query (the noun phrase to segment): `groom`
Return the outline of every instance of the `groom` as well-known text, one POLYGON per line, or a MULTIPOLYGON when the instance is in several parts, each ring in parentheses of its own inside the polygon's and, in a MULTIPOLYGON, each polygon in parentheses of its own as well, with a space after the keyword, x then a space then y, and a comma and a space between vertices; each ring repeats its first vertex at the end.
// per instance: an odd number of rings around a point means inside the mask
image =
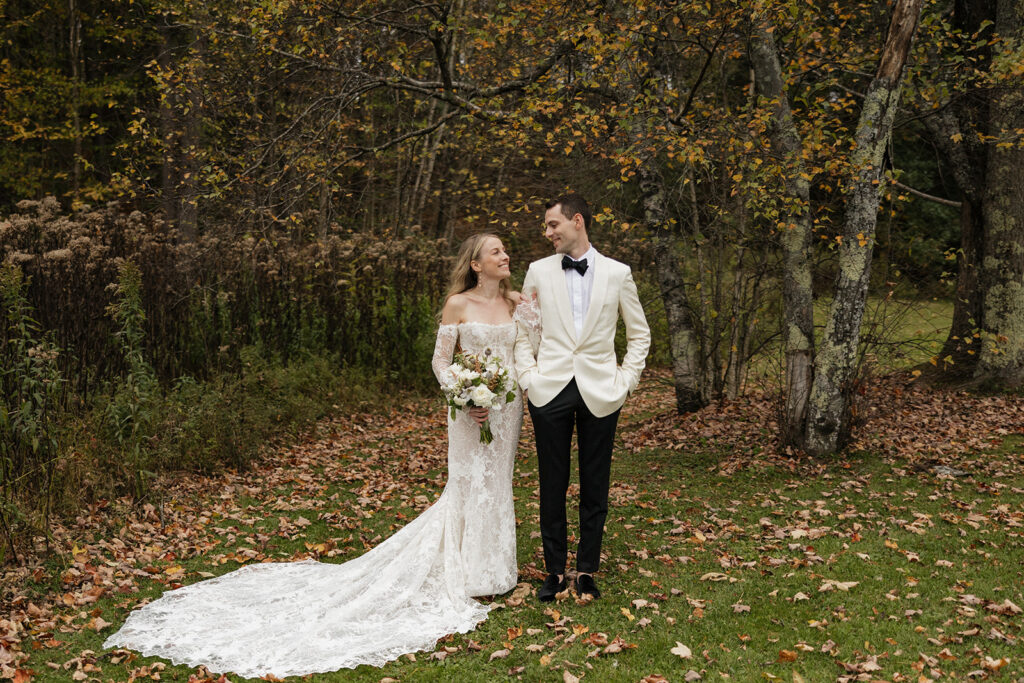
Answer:
POLYGON ((601 544, 607 510, 610 464, 618 415, 627 395, 637 387, 650 343, 650 334, 629 267, 598 253, 587 238, 592 218, 587 202, 578 194, 569 194, 546 203, 545 233, 557 253, 531 264, 524 281, 523 294, 537 296, 542 326, 536 349, 522 327, 516 341, 515 358, 520 386, 526 394, 535 431, 540 483, 540 526, 548 575, 537 596, 542 601, 552 601, 557 593, 566 589, 567 532, 566 497, 570 473, 570 451, 574 425, 577 431, 580 489, 580 538, 576 559, 576 592, 597 598, 601 595, 592 575, 599 567, 601 544), (627 348, 620 366, 616 361, 614 342, 619 314, 625 323, 627 348))

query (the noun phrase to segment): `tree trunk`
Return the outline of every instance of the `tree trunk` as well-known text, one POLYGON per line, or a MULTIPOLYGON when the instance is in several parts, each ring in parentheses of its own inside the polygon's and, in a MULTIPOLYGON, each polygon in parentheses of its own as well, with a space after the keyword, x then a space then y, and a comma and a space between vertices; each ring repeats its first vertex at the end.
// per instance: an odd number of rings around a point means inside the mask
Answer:
POLYGON ((70 104, 72 111, 73 139, 73 198, 77 201, 81 188, 82 162, 82 134, 80 108, 81 104, 81 80, 83 76, 81 72, 81 12, 77 0, 69 0, 68 4, 69 14, 69 47, 72 77, 72 100, 70 104))
MULTIPOLYGON (((404 217, 403 190, 405 182, 405 159, 400 148, 395 154, 394 183, 392 201, 393 210, 391 213, 390 221, 394 228, 394 234, 400 238, 404 236, 404 217)), ((410 146, 415 148, 415 145, 410 146)))
POLYGON ((320 179, 319 184, 318 229, 319 238, 322 242, 326 240, 329 226, 330 216, 330 209, 331 189, 326 179, 320 179))
POLYGON ((978 264, 980 255, 983 251, 984 228, 982 203, 976 200, 965 192, 962 196, 960 223, 961 233, 961 247, 957 255, 958 274, 954 299, 954 309, 950 330, 936 365, 948 374, 949 379, 964 379, 972 376, 977 366, 979 355, 978 331, 983 319, 982 302, 980 297, 978 264))
MULTIPOLYGON (((161 154, 161 203, 168 228, 177 224, 178 211, 177 186, 178 182, 177 163, 177 139, 179 128, 176 112, 174 89, 164 86, 159 108, 159 125, 161 154)), ((172 66, 171 61, 172 40, 170 29, 164 27, 161 31, 161 44, 157 59, 160 72, 168 74, 172 66)))
POLYGON ((816 369, 810 396, 804 449, 811 455, 834 453, 845 445, 849 430, 850 396, 857 369, 857 350, 866 300, 875 230, 881 191, 884 187, 882 160, 891 135, 892 124, 899 100, 904 69, 920 17, 923 0, 897 0, 878 70, 867 91, 855 135, 855 148, 851 160, 853 174, 848 186, 843 234, 839 250, 839 271, 829 318, 822 343, 816 359, 816 369))
MULTIPOLYGON (((984 189, 986 184, 987 148, 976 133, 984 132, 984 127, 989 118, 988 93, 972 93, 968 96, 956 97, 950 104, 924 120, 936 145, 945 157, 961 193, 961 247, 957 256, 958 273, 952 323, 941 353, 938 368, 942 370, 944 379, 959 381, 972 378, 977 368, 979 357, 978 333, 983 321, 982 299, 979 284, 979 260, 984 251, 984 189)), ((966 35, 973 35, 982 31, 985 24, 994 20, 996 0, 955 0, 952 21, 957 30, 966 35)), ((984 60, 977 68, 986 68, 991 59, 991 48, 986 46, 979 50, 972 45, 970 58, 984 60)))
POLYGON ((200 191, 198 173, 199 173, 200 129, 202 106, 202 83, 206 46, 206 37, 197 32, 193 37, 194 45, 187 68, 187 105, 184 115, 181 156, 183 174, 181 176, 182 200, 179 209, 178 227, 183 238, 189 241, 194 241, 198 233, 198 204, 200 191))
POLYGON ((785 373, 783 417, 780 427, 782 444, 802 447, 808 399, 811 391, 814 346, 812 277, 810 255, 812 231, 809 197, 810 183, 801 159, 802 143, 793 120, 786 92, 777 48, 772 33, 761 23, 755 27, 751 43, 751 56, 758 92, 770 101, 773 111, 771 142, 773 149, 786 163, 784 174, 786 192, 797 210, 789 217, 786 226, 781 228, 780 241, 783 254, 783 340, 785 359, 785 373))
POLYGON ((732 274, 732 294, 730 322, 729 346, 726 365, 724 386, 726 399, 733 400, 737 398, 740 392, 740 379, 742 375, 745 357, 741 353, 743 330, 742 325, 743 321, 740 312, 744 300, 746 276, 744 270, 745 247, 740 246, 735 256, 735 262, 732 274))
POLYGON ((430 143, 429 152, 427 159, 427 164, 424 170, 423 178, 419 189, 414 218, 422 224, 423 220, 423 213, 430 195, 435 166, 439 151, 445 132, 446 124, 442 124, 434 133, 432 142, 430 143))
MULTIPOLYGON (((976 378, 989 387, 1018 387, 1024 384, 1024 180, 1020 174, 1024 164, 1024 148, 1014 143, 997 144, 989 150, 984 203, 985 238, 980 281, 982 292, 982 346, 976 378)), ((992 93, 990 103, 989 134, 998 140, 1024 128, 1024 88, 1011 76, 1004 76, 1004 82, 992 93)), ((1019 0, 998 0, 995 30, 1002 39, 1019 45, 1024 38, 1024 3, 1019 0)))
MULTIPOLYGON (((422 226, 424 222, 423 212, 424 212, 431 188, 433 175, 436 161, 446 128, 446 124, 441 124, 436 131, 426 137, 424 144, 424 149, 415 184, 412 190, 411 207, 411 221, 422 226)), ((433 121, 446 115, 448 111, 447 103, 438 104, 436 100, 431 100, 427 121, 433 121), (440 115, 435 114, 439 105, 440 115)))
POLYGON ((641 191, 643 198, 643 214, 646 227, 653 238, 656 273, 667 320, 677 410, 679 414, 696 411, 704 406, 699 384, 699 370, 697 340, 689 310, 686 304, 682 277, 679 268, 675 237, 670 229, 666 210, 663 184, 652 168, 653 160, 646 160, 639 169, 641 191))
POLYGON ((695 305, 699 305, 697 316, 697 332, 696 337, 698 345, 697 370, 702 403, 707 404, 711 399, 713 380, 712 371, 708 368, 713 365, 710 360, 713 349, 712 339, 707 327, 710 316, 709 298, 708 293, 712 288, 708 275, 710 271, 706 263, 704 246, 705 242, 696 190, 697 177, 691 164, 687 169, 688 177, 687 187, 689 192, 690 219, 690 229, 696 263, 697 291, 694 295, 696 300, 695 305))

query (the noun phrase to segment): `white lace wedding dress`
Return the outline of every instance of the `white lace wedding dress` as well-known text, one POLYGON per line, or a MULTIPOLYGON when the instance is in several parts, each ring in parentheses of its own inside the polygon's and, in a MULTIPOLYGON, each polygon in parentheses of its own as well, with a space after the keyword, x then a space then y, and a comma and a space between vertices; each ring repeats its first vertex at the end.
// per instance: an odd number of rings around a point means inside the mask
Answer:
MULTIPOLYGON (((105 641, 104 647, 124 647, 192 666, 204 665, 213 672, 255 677, 271 674, 280 677, 331 671, 366 664, 379 666, 403 654, 434 647, 436 640, 450 633, 471 631, 491 609, 470 597, 508 592, 517 582, 515 519, 512 497, 513 463, 522 421, 522 402, 517 388, 515 401, 490 414, 494 440, 489 446, 479 442, 479 428, 464 411, 449 421, 448 482, 440 498, 417 518, 366 554, 342 564, 309 561, 250 565, 227 574, 165 593, 162 597, 132 612, 123 627, 105 641)), ((514 373, 512 351, 518 322, 499 325, 468 323, 440 326, 432 366, 438 378, 450 365, 457 342, 465 352, 478 353, 490 348, 514 373)))

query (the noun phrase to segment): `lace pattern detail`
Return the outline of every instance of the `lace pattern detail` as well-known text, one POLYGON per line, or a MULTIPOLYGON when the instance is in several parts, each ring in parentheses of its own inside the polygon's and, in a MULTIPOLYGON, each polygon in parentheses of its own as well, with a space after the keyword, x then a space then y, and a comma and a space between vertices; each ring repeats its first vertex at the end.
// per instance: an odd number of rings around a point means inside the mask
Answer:
MULTIPOLYGON (((518 391, 514 402, 490 414, 494 441, 490 444, 479 443, 479 428, 464 411, 449 419, 448 482, 439 499, 422 514, 372 550, 343 564, 310 561, 253 565, 172 591, 130 614, 124 626, 104 642, 104 647, 125 647, 194 667, 204 665, 214 672, 233 672, 242 676, 296 676, 366 665, 379 666, 405 653, 433 648, 438 639, 450 633, 466 633, 485 618, 490 608, 470 598, 510 591, 517 583, 515 523, 511 481, 523 410, 518 391)), ((516 322, 503 325, 463 323, 439 327, 432 368, 439 379, 450 364, 457 342, 466 352, 479 353, 488 347, 512 369, 516 322)))
POLYGON ((458 341, 458 325, 439 325, 431 366, 435 376, 440 384, 444 383, 447 370, 452 362, 454 351, 458 341))
POLYGON ((520 328, 526 331, 530 344, 535 351, 539 346, 542 329, 542 321, 540 308, 535 294, 527 297, 525 292, 520 302, 516 307, 514 313, 514 319, 520 328))

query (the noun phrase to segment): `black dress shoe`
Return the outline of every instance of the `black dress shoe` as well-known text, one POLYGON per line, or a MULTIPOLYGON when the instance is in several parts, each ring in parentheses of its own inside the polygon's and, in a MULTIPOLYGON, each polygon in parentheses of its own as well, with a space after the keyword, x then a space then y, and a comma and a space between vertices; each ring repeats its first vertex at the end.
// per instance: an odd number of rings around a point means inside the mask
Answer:
POLYGON ((560 581, 557 574, 549 574, 546 578, 543 584, 537 593, 538 599, 542 602, 549 602, 555 599, 556 594, 566 590, 568 585, 565 576, 560 581))
POLYGON ((592 576, 587 574, 582 574, 577 576, 575 584, 575 588, 578 595, 582 597, 585 594, 589 594, 595 599, 599 598, 601 594, 592 576))

